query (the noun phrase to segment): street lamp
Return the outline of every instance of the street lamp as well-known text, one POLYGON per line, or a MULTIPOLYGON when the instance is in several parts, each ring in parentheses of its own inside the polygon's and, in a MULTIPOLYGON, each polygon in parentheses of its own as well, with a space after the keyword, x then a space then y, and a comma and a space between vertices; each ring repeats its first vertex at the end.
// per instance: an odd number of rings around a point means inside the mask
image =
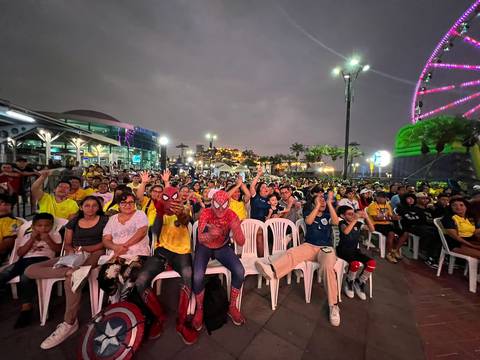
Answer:
POLYGON ((162 171, 166 170, 167 166, 167 145, 169 141, 167 137, 163 136, 159 138, 160 152, 160 166, 162 171))
POLYGON ((212 149, 213 149, 213 141, 218 139, 216 134, 207 133, 206 135, 206 139, 209 140, 209 148, 212 149))
POLYGON ((332 72, 333 76, 337 76, 341 75, 344 81, 345 85, 346 116, 345 144, 344 153, 343 179, 347 179, 348 173, 348 153, 349 139, 350 117, 350 113, 351 103, 353 100, 353 83, 358 77, 361 72, 367 72, 371 67, 367 64, 362 65, 360 60, 358 57, 354 57, 349 59, 343 67, 336 67, 332 72))

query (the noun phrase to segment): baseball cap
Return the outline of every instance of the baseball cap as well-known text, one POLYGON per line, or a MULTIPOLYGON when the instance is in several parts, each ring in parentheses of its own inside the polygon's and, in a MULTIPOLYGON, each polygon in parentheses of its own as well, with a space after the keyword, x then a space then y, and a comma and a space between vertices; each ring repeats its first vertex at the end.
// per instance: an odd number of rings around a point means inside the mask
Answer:
POLYGON ((427 198, 430 196, 427 193, 423 192, 419 192, 414 195, 418 198, 427 198))
POLYGON ((473 190, 478 191, 480 191, 480 185, 474 185, 473 188, 473 190))
POLYGON ((360 193, 361 194, 370 193, 368 192, 373 193, 373 191, 369 189, 365 188, 361 190, 360 193))

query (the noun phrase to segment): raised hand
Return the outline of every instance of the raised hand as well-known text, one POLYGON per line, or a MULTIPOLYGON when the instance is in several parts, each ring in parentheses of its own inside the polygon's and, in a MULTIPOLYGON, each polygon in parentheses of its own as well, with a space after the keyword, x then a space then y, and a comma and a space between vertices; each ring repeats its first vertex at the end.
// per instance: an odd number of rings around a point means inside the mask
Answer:
POLYGON ((241 185, 243 182, 243 178, 239 175, 236 180, 236 184, 237 186, 241 186, 241 185))
POLYGON ((141 182, 145 184, 147 184, 148 183, 150 179, 148 171, 142 171, 140 174, 141 182))
POLYGON ((171 173, 169 169, 165 169, 161 175, 161 179, 162 179, 164 183, 168 183, 171 175, 171 173))

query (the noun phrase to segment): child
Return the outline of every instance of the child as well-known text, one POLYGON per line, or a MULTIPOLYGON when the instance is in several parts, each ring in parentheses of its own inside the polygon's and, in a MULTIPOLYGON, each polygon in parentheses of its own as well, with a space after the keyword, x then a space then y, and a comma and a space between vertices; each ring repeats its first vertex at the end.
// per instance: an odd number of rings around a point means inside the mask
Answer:
POLYGON ((268 203, 270 206, 270 208, 266 217, 267 220, 273 218, 278 218, 282 216, 284 211, 284 209, 279 203, 278 194, 274 193, 268 196, 268 203))
POLYGON ((56 253, 60 252, 62 239, 58 232, 53 232, 54 218, 51 214, 45 213, 39 213, 34 215, 31 229, 28 229, 22 237, 16 239, 16 248, 18 260, 0 272, 0 287, 4 286, 12 279, 17 276, 20 276, 20 287, 21 307, 20 314, 14 326, 16 328, 23 328, 30 324, 32 319, 32 303, 35 292, 35 281, 26 277, 24 273, 25 269, 32 264, 47 260, 54 257, 56 253))
POLYGON ((4 262, 8 257, 10 253, 13 248, 18 229, 23 222, 15 218, 12 214, 12 207, 14 203, 14 199, 6 194, 0 194, 0 264, 4 262))
POLYGON ((349 263, 349 269, 344 287, 344 291, 348 298, 353 298, 355 293, 361 300, 366 300, 366 296, 364 288, 367 280, 375 268, 375 261, 361 252, 358 248, 359 241, 363 224, 359 219, 364 219, 368 227, 369 231, 375 231, 374 226, 367 214, 363 211, 359 211, 355 212, 354 209, 349 206, 344 205, 339 207, 337 211, 341 219, 339 223, 340 235, 340 241, 336 249, 337 256, 341 258, 349 263), (358 270, 362 264, 364 268, 363 272, 357 277, 358 270))

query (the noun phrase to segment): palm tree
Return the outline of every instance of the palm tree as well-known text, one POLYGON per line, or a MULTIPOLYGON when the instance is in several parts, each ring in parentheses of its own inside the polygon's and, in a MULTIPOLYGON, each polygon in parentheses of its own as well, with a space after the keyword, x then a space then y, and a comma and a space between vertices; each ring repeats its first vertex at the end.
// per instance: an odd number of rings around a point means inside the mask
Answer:
MULTIPOLYGON (((299 162, 299 157, 300 153, 304 153, 305 151, 305 146, 302 144, 295 142, 290 146, 290 150, 293 155, 294 153, 297 163, 299 162)), ((298 163, 296 167, 296 172, 298 172, 298 163)))

